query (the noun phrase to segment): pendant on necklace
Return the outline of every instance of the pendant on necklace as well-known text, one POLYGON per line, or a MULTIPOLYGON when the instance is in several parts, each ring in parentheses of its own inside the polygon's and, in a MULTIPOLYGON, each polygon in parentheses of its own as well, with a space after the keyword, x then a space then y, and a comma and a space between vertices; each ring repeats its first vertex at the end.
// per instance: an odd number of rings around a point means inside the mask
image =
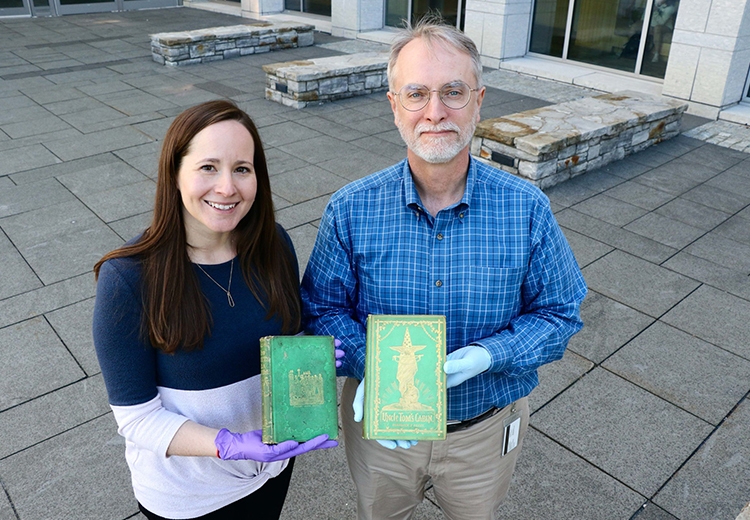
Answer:
POLYGON ((227 297, 229 306, 233 308, 234 306, 235 308, 235 303, 233 298, 230 292, 227 292, 227 297))

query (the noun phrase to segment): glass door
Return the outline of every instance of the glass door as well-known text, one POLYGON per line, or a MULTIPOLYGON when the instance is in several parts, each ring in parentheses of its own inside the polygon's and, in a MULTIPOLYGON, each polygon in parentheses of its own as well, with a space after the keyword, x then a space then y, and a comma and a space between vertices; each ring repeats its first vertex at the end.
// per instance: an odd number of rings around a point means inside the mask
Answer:
POLYGON ((331 17, 331 0, 285 0, 285 9, 289 11, 294 11, 331 17))
POLYGON ((438 12, 446 22, 462 30, 464 26, 465 8, 465 0, 386 0, 385 25, 393 27, 403 27, 405 23, 409 23, 414 24, 429 12, 438 12))
POLYGON ((529 51, 617 70, 660 78, 664 78, 679 0, 539 0, 535 3, 529 51))
POLYGON ((9 16, 18 16, 31 15, 29 0, 0 0, 0 17, 9 16))

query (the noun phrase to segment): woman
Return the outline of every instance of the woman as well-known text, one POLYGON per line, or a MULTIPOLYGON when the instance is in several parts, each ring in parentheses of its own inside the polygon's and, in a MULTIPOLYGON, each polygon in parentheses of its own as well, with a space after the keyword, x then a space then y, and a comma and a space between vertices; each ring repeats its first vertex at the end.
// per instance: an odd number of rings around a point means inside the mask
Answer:
POLYGON ((103 257, 94 268, 98 280, 93 329, 96 349, 119 432, 126 440, 126 456, 140 510, 150 519, 173 518, 279 518, 292 472, 291 457, 315 449, 338 445, 323 435, 302 444, 291 441, 268 447, 261 442, 261 408, 259 338, 266 335, 295 334, 300 330, 299 269, 291 240, 275 220, 265 157, 258 132, 249 116, 228 101, 211 101, 186 110, 175 119, 166 134, 160 159, 153 221, 142 235, 103 257))

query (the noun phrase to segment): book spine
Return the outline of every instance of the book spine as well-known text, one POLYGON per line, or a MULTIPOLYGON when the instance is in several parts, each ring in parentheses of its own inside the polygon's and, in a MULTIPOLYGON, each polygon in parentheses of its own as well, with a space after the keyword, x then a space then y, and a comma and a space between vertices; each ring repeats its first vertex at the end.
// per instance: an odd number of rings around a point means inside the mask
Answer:
POLYGON ((369 439, 373 438, 373 427, 375 420, 373 416, 376 412, 373 406, 368 405, 377 393, 376 369, 377 363, 377 349, 375 348, 376 338, 374 319, 369 315, 367 319, 366 336, 366 343, 365 372, 365 386, 364 407, 362 423, 363 427, 363 439, 369 439))
POLYGON ((266 336, 260 339, 261 386, 262 396, 262 442, 268 444, 274 443, 274 433, 271 384, 272 375, 271 372, 271 337, 266 336))

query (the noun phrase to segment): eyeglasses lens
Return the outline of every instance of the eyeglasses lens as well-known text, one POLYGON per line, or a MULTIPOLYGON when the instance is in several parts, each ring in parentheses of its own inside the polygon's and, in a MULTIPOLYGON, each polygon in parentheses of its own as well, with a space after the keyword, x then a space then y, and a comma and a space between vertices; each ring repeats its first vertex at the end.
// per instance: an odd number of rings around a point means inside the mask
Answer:
MULTIPOLYGON (((460 109, 465 107, 469 101, 472 89, 466 84, 462 82, 457 82, 444 85, 437 91, 440 99, 445 106, 452 109, 460 109)), ((403 107, 411 111, 418 111, 425 107, 428 103, 432 92, 426 86, 412 85, 407 85, 402 88, 399 93, 399 97, 403 107)))

